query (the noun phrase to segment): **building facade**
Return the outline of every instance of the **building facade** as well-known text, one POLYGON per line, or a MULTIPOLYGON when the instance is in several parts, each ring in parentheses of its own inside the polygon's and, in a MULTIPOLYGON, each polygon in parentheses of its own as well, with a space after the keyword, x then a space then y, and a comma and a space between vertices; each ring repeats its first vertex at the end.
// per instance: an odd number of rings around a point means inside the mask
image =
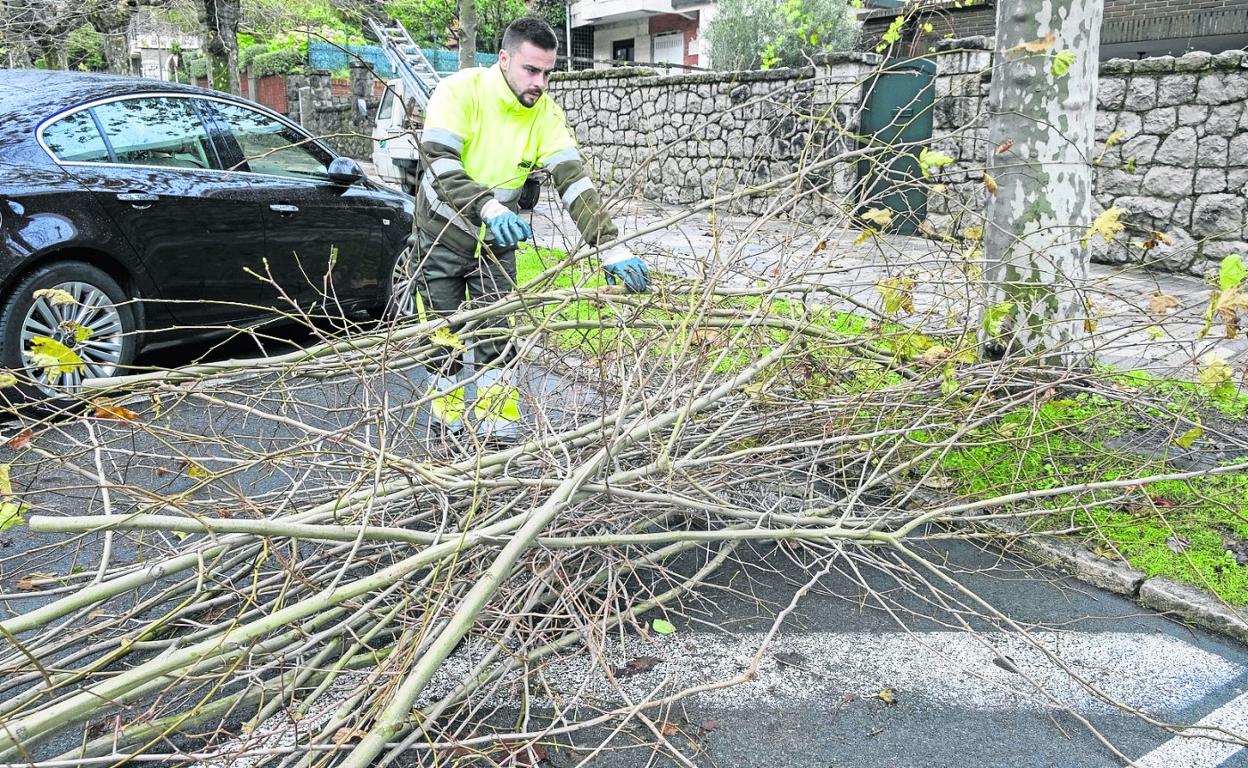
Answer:
POLYGON ((613 62, 635 62, 668 66, 673 73, 687 72, 689 67, 710 67, 710 59, 706 31, 715 13, 716 6, 713 0, 579 0, 571 6, 572 50, 579 69, 611 67, 613 62))
MULTIPOLYGON (((1163 55, 1179 56, 1192 51, 1215 53, 1248 47, 1248 0, 1105 0, 1100 52, 1102 60, 1117 58, 1135 59, 1163 55)), ((995 35, 996 0, 928 0, 918 3, 901 0, 867 0, 860 46, 867 50, 873 49, 894 19, 905 7, 911 15, 903 34, 903 53, 921 55, 941 39, 995 35), (931 24, 931 32, 924 32, 924 24, 931 24), (921 13, 912 9, 921 4, 921 13)))

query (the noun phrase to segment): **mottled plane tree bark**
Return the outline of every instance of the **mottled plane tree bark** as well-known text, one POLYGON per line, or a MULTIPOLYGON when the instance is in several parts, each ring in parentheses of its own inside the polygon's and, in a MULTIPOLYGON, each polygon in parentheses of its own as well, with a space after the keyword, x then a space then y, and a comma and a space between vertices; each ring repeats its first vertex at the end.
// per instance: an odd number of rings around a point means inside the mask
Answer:
POLYGON ((1083 292, 1088 260, 1087 234, 1091 221, 1091 155, 1094 131, 1100 29, 1104 0, 1013 0, 997 4, 997 36, 990 99, 988 176, 985 180, 990 190, 984 233, 985 280, 984 341, 988 356, 1026 356, 1046 364, 1081 365, 1087 362, 1088 306, 1083 292))

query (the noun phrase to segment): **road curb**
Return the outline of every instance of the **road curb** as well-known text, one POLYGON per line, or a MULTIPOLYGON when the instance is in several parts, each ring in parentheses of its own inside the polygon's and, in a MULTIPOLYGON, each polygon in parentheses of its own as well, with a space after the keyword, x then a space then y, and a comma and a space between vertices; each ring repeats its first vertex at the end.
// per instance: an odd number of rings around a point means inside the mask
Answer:
POLYGON ((1205 590, 1164 577, 1152 577, 1122 561, 1115 561, 1096 555, 1080 545, 1055 537, 1030 536, 1017 527, 995 523, 988 526, 1009 539, 1004 548, 1016 552, 1041 565, 1058 569, 1085 583, 1133 599, 1145 608, 1230 637, 1248 645, 1248 623, 1243 612, 1227 605, 1205 590))

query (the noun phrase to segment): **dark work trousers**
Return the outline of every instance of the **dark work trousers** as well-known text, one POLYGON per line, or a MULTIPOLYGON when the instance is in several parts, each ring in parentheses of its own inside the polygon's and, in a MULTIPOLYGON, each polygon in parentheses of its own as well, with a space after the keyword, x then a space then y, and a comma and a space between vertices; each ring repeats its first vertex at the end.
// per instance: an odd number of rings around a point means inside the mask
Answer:
MULTIPOLYGON (((415 283, 422 314, 431 312, 440 316, 452 315, 467 302, 469 307, 488 305, 514 289, 516 284, 515 248, 496 250, 483 243, 480 248, 480 255, 455 251, 421 231, 417 231, 418 255, 415 283)), ((515 352, 506 333, 488 333, 484 339, 478 339, 479 330, 505 331, 510 327, 508 318, 495 318, 474 326, 470 337, 461 340, 472 349, 475 364, 505 364, 515 352)), ((431 361, 431 367, 438 368, 448 375, 457 374, 462 364, 461 353, 448 350, 447 354, 431 361)), ((462 329, 462 325, 452 325, 451 329, 458 334, 462 329)))

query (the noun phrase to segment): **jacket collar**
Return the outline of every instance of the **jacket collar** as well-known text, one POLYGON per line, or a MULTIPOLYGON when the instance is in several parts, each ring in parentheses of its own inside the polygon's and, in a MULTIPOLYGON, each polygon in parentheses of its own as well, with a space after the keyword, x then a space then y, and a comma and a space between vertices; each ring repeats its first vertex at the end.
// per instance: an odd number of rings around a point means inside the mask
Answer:
POLYGON ((537 107, 546 96, 545 92, 532 108, 524 106, 516 96, 506 81, 499 64, 496 63, 486 69, 485 78, 489 87, 500 107, 506 112, 528 114, 537 107))

